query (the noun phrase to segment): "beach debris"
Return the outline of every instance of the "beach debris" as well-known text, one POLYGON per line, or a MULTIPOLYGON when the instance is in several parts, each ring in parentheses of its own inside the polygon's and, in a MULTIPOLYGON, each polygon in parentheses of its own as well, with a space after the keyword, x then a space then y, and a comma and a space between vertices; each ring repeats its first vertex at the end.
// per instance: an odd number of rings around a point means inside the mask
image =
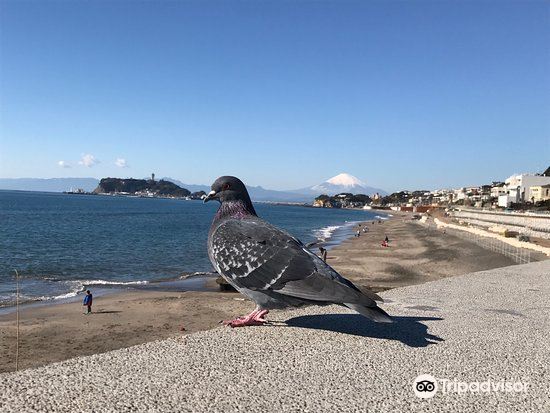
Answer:
POLYGON ((227 321, 223 324, 235 327, 265 324, 269 309, 276 308, 297 307, 306 304, 322 304, 335 303, 342 304, 375 321, 382 322, 391 322, 391 318, 376 304, 376 300, 382 301, 374 292, 360 290, 348 280, 344 278, 295 238, 258 217, 244 183, 236 177, 222 176, 212 184, 212 189, 203 201, 217 200, 221 204, 215 216, 208 235, 208 253, 214 267, 225 280, 243 294, 257 303, 257 308, 246 316, 227 321))

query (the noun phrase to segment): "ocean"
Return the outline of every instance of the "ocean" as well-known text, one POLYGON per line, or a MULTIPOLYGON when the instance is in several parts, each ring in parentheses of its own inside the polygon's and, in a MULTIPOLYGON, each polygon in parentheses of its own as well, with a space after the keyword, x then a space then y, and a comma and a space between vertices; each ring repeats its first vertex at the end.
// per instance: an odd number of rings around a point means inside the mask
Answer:
MULTIPOLYGON (((201 274, 213 271, 207 255, 206 244, 208 230, 218 204, 169 199, 82 195, 15 191, 0 191, 0 307, 14 306, 16 286, 15 269, 20 273, 20 298, 21 302, 58 300, 76 296, 87 288, 157 288, 164 283, 168 286, 176 280, 186 279, 190 274, 201 274)), ((349 236, 355 222, 375 219, 377 213, 370 211, 310 208, 306 207, 255 203, 258 215, 277 226, 286 230, 305 243, 318 241, 329 248, 349 236)))

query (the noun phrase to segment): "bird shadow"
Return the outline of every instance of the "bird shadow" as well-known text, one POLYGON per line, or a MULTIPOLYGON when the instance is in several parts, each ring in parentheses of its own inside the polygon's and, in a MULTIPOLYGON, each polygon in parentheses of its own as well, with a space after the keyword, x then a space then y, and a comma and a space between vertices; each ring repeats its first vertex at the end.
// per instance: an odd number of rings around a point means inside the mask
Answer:
POLYGON ((436 317, 412 317, 400 316, 392 317, 393 323, 378 323, 368 320, 364 317, 358 314, 324 314, 322 315, 310 315, 294 317, 286 321, 287 326, 329 331, 358 336, 400 341, 404 344, 411 347, 425 347, 431 344, 435 344, 445 340, 428 332, 428 327, 420 321, 438 321, 444 319, 436 317))

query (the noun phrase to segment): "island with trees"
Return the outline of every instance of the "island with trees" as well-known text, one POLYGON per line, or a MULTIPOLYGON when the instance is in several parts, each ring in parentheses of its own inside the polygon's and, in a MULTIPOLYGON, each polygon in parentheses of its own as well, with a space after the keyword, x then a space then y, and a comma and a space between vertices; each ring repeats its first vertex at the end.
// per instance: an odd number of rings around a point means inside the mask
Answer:
POLYGON ((200 199, 200 194, 192 194, 187 188, 182 188, 174 183, 166 180, 155 180, 153 175, 151 179, 117 178, 105 178, 101 179, 98 186, 92 193, 98 194, 138 196, 145 197, 185 198, 191 198, 191 194, 196 196, 192 199, 200 199))

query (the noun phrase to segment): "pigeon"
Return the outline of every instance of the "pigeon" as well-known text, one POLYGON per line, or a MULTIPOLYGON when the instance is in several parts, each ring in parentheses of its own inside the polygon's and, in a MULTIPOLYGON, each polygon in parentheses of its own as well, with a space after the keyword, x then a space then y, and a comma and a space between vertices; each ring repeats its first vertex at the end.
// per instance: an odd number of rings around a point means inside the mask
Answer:
POLYGON ((221 204, 215 215, 208 236, 208 254, 213 266, 222 277, 238 291, 256 303, 256 309, 249 314, 223 323, 232 327, 238 327, 264 324, 269 321, 265 318, 270 309, 280 309, 310 305, 320 305, 337 304, 343 305, 374 321, 387 323, 392 321, 389 315, 377 305, 376 301, 382 301, 379 296, 369 291, 361 291, 351 282, 343 277, 293 236, 263 220, 257 215, 245 185, 240 179, 232 176, 222 176, 215 180, 203 202, 216 200, 221 204))

